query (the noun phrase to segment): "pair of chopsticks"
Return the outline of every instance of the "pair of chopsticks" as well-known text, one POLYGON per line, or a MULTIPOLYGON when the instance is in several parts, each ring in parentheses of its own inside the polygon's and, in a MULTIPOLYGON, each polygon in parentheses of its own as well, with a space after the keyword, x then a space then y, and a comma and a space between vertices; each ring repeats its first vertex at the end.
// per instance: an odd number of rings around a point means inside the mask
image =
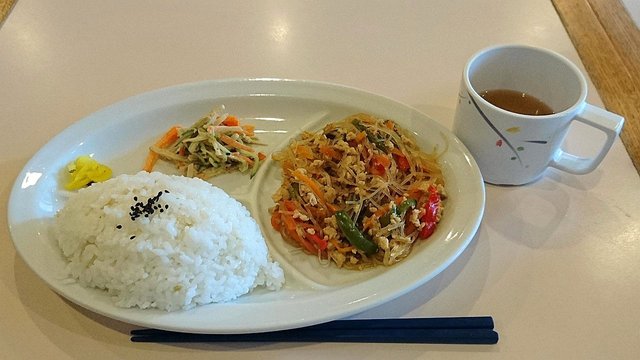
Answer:
POLYGON ((131 331, 131 342, 176 343, 243 342, 335 342, 370 343, 414 343, 437 344, 496 344, 498 340, 498 334, 494 329, 494 323, 492 317, 488 316, 474 317, 411 318, 389 319, 339 320, 301 328, 269 332, 238 334, 200 334, 176 332, 153 329, 137 329, 131 331))

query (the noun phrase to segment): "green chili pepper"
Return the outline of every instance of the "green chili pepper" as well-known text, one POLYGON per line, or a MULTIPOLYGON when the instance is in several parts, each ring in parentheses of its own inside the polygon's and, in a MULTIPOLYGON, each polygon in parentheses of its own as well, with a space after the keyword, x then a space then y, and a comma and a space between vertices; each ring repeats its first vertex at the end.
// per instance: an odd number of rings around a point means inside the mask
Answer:
POLYGON ((360 121, 356 119, 355 118, 352 122, 352 123, 356 128, 357 129, 365 132, 367 137, 370 142, 374 144, 377 148, 385 153, 389 153, 389 151, 386 145, 384 140, 379 138, 375 136, 363 125, 362 125, 360 121))
POLYGON ((339 211, 334 214, 339 227, 351 245, 355 246, 358 249, 363 251, 367 256, 374 254, 378 251, 378 246, 373 242, 365 237, 363 233, 358 229, 350 217, 343 211, 339 211))
POLYGON ((403 217, 406 212, 409 208, 413 208, 417 206, 417 200, 413 199, 408 199, 404 201, 397 207, 396 213, 398 216, 403 217))
POLYGON ((408 209, 412 208, 417 206, 417 201, 414 199, 407 199, 397 206, 393 205, 391 211, 388 212, 380 218, 380 224, 382 228, 390 224, 391 215, 394 214, 402 218, 408 209))
POLYGON ((368 201, 364 200, 361 205, 359 211, 360 209, 358 216, 356 220, 356 227, 358 227, 362 225, 364 219, 368 214, 368 201))
POLYGON ((389 225, 391 220, 391 216, 393 212, 394 214, 396 210, 396 208, 395 204, 393 204, 391 210, 386 213, 380 218, 379 222, 381 227, 385 227, 389 225))

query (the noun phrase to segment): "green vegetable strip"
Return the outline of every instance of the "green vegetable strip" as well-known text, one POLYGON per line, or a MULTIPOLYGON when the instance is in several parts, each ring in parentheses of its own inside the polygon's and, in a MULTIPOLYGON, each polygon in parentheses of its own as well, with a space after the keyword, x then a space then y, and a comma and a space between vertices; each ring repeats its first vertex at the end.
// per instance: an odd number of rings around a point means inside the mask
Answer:
POLYGON ((417 206, 417 200, 413 199, 408 199, 403 202, 397 207, 396 213, 399 217, 403 217, 406 212, 409 208, 413 208, 417 206))
POLYGON ((379 222, 381 227, 385 227, 389 225, 391 221, 391 217, 392 213, 395 213, 396 207, 397 206, 393 205, 391 210, 383 215, 380 219, 379 222))
POLYGON ((339 227, 342 232, 351 245, 364 252, 368 256, 375 254, 378 250, 378 246, 374 243, 365 237, 363 233, 358 229, 350 217, 343 211, 339 211, 334 214, 339 227))
POLYGON ((384 139, 381 139, 372 134, 359 120, 353 120, 352 123, 358 130, 363 131, 364 131, 369 141, 374 144, 377 148, 385 153, 389 153, 389 150, 385 144, 385 143, 384 139))
POLYGON ((406 212, 409 208, 413 208, 417 206, 417 201, 414 199, 409 199, 404 201, 397 207, 394 205, 390 211, 380 218, 380 224, 382 228, 390 224, 391 219, 391 215, 394 214, 402 218, 406 212))

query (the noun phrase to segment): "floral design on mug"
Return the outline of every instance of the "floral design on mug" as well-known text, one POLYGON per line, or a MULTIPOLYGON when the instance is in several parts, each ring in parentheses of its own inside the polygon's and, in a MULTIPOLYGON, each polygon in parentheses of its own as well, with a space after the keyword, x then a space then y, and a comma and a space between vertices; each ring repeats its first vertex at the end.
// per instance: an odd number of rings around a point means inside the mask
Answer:
MULTIPOLYGON (((525 151, 525 147, 521 146, 515 147, 511 144, 504 134, 501 133, 495 125, 491 122, 471 96, 469 93, 469 104, 473 104, 476 109, 481 116, 489 126, 499 137, 495 144, 498 147, 502 147, 505 143, 510 148, 514 155, 509 158, 512 160, 518 160, 521 165, 523 165, 522 160, 517 152, 525 151)), ((518 125, 507 129, 505 131, 512 134, 516 134, 520 133, 521 129, 518 125)), ((547 140, 524 140, 524 142, 535 144, 547 144, 547 140)), ((466 99, 467 98, 459 94, 460 98, 466 99)))
POLYGON ((515 155, 511 157, 511 160, 517 160, 523 166, 522 160, 519 155, 516 149, 506 137, 506 136, 501 133, 496 127, 487 117, 470 94, 468 94, 471 102, 484 120, 492 130, 498 135, 500 139, 496 143, 497 146, 502 146, 502 144, 506 144, 513 153, 515 155))

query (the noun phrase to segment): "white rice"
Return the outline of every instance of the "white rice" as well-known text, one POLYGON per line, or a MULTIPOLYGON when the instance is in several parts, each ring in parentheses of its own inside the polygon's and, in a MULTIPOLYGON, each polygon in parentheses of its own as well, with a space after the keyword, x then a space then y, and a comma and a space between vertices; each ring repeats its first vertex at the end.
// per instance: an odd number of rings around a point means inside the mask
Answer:
POLYGON ((102 183, 98 183, 72 194, 57 216, 54 232, 61 250, 69 262, 67 266, 69 276, 85 286, 108 290, 118 306, 163 309, 168 311, 191 308, 197 305, 234 300, 260 286, 276 291, 285 283, 282 268, 270 259, 265 241, 257 224, 244 206, 220 189, 199 179, 142 172, 135 175, 121 175, 102 183), (151 214, 142 208, 154 198, 156 207, 151 214))

